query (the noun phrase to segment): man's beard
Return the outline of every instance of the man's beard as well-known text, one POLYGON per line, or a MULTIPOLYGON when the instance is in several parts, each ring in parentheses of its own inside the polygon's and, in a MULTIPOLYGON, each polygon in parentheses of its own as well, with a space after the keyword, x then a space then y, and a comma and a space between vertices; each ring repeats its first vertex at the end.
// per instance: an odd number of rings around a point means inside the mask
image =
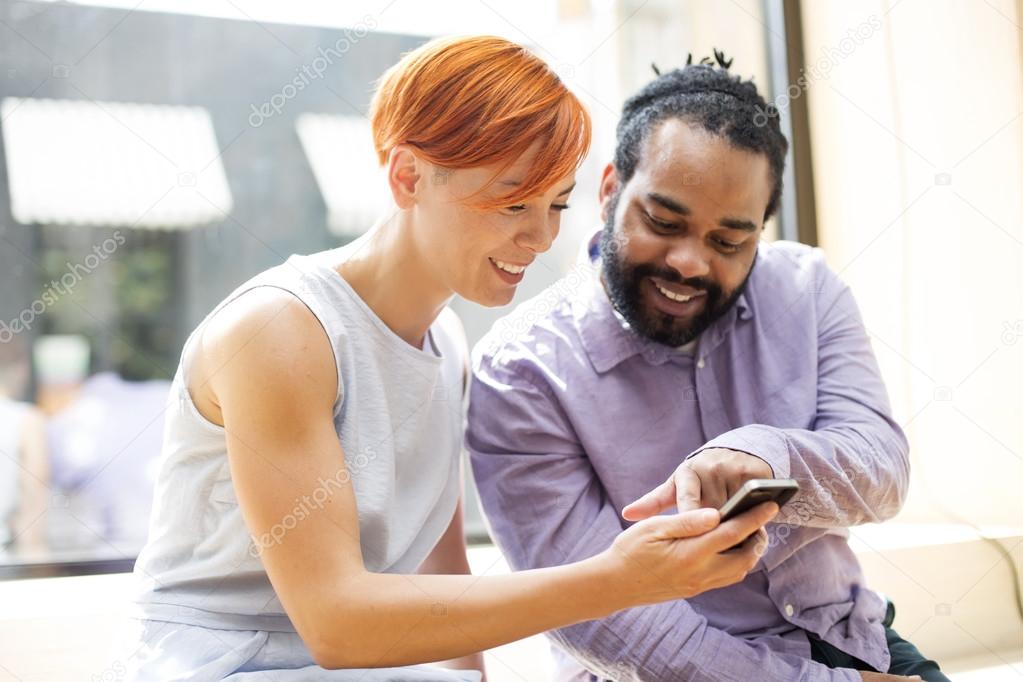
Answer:
POLYGON ((615 231, 614 220, 617 196, 611 202, 600 242, 603 278, 606 290, 613 306, 636 332, 656 342, 673 347, 681 346, 693 340, 730 309, 745 289, 752 267, 743 282, 732 292, 726 294, 718 284, 709 279, 701 277, 685 278, 673 269, 658 267, 650 263, 632 264, 626 260, 626 249, 620 236, 615 231), (706 292, 706 302, 702 311, 694 318, 687 322, 654 309, 645 302, 640 284, 652 276, 670 283, 676 283, 706 292))

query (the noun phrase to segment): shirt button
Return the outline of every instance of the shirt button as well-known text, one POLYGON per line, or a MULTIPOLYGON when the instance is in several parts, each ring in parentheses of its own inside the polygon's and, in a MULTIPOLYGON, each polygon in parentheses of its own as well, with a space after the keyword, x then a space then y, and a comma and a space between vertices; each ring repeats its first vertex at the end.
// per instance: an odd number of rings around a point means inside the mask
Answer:
POLYGON ((702 369, 705 367, 705 361, 703 357, 699 357, 697 364, 697 368, 702 369))
POLYGON ((786 604, 784 608, 786 616, 788 617, 792 617, 794 615, 795 611, 794 606, 791 604, 786 604))

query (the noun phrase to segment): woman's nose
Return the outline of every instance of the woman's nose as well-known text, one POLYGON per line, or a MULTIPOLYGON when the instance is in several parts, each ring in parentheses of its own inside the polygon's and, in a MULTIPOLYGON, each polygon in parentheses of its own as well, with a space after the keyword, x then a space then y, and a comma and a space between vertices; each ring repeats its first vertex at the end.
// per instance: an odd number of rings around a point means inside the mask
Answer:
POLYGON ((515 243, 521 248, 527 249, 535 253, 542 253, 548 251, 559 231, 559 220, 557 216, 549 218, 545 217, 530 222, 528 226, 516 236, 515 243))

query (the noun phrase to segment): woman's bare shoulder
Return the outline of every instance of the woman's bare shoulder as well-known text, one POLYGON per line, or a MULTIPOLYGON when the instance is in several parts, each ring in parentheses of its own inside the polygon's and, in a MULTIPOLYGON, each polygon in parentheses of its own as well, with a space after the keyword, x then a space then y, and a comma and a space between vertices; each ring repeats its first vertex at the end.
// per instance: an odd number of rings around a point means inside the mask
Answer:
POLYGON ((204 415, 218 423, 223 423, 219 408, 223 394, 236 393, 241 386, 255 387, 272 381, 280 394, 321 396, 331 404, 337 391, 335 364, 329 340, 315 315, 299 298, 287 291, 276 287, 257 287, 243 293, 225 305, 210 318, 197 333, 190 356, 183 359, 193 400, 204 415))

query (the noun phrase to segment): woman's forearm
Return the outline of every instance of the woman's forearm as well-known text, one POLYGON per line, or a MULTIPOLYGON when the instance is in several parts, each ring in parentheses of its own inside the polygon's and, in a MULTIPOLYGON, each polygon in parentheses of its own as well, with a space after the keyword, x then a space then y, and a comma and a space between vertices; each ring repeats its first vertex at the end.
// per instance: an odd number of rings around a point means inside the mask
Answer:
POLYGON ((346 583, 345 594, 337 594, 337 621, 325 623, 318 637, 317 662, 325 667, 390 667, 462 657, 532 635, 585 620, 603 617, 627 606, 617 595, 604 562, 600 556, 573 564, 496 576, 364 574, 346 583))
MULTIPOLYGON (((471 575, 471 570, 467 553, 462 512, 464 493, 459 500, 447 530, 416 573, 423 575, 471 575)), ((471 654, 441 661, 437 663, 442 667, 459 670, 476 670, 482 672, 484 681, 486 677, 485 663, 482 650, 471 654)))
POLYGON ((648 518, 623 531, 606 551, 576 563, 497 576, 372 574, 361 570, 349 573, 331 593, 305 594, 304 607, 315 611, 296 612, 301 632, 319 664, 325 667, 387 667, 457 658, 541 632, 584 621, 602 618, 621 609, 688 597, 743 580, 761 555, 767 536, 759 529, 778 513, 778 505, 768 502, 720 525, 717 511, 705 510, 648 518))

